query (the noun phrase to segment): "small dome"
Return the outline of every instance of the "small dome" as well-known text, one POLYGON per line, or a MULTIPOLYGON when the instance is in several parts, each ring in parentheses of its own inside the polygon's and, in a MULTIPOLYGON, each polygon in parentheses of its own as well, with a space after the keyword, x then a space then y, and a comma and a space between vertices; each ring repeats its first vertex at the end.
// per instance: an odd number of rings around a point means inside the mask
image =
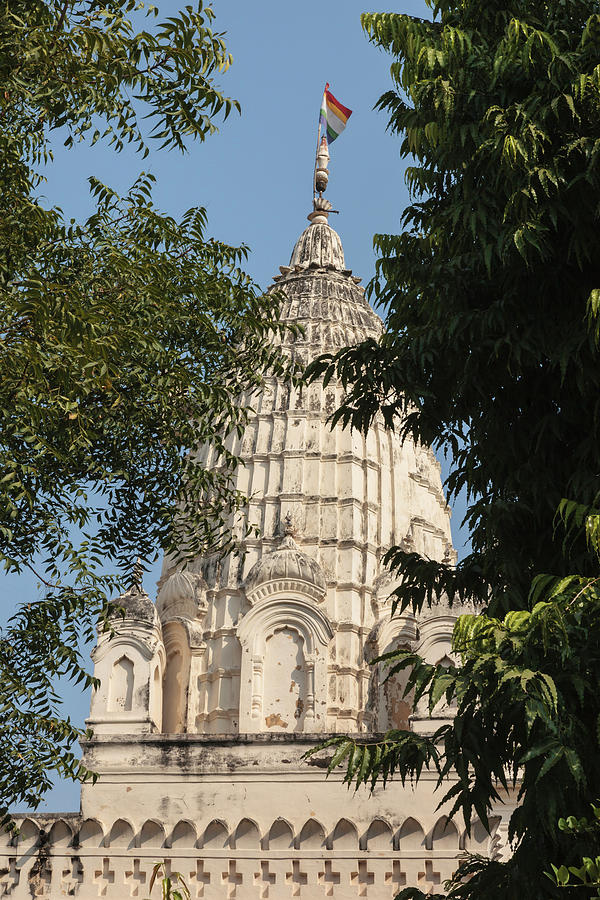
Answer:
POLYGON ((188 571, 177 570, 170 575, 162 585, 159 592, 157 602, 157 610, 161 619, 165 621, 170 618, 179 617, 194 619, 197 615, 200 607, 205 607, 205 599, 206 585, 203 578, 198 574, 188 571))
POLYGON ((300 550, 293 538, 287 535, 275 550, 266 554, 252 567, 245 580, 246 594, 256 591, 264 583, 285 579, 303 582, 312 587, 311 593, 315 593, 321 596, 325 594, 326 584, 323 572, 317 561, 300 550))
POLYGON ((340 237, 328 224, 311 224, 304 231, 298 240, 293 250, 290 262, 290 267, 300 266, 304 268, 311 265, 325 268, 329 267, 342 272, 346 269, 343 249, 340 237))
MULTIPOLYGON (((136 585, 128 590, 113 601, 113 606, 118 610, 123 610, 125 614, 125 619, 147 624, 154 625, 158 623, 158 617, 155 605, 147 594, 143 589, 136 585)), ((117 611, 111 617, 117 620, 121 619, 121 613, 117 611)))

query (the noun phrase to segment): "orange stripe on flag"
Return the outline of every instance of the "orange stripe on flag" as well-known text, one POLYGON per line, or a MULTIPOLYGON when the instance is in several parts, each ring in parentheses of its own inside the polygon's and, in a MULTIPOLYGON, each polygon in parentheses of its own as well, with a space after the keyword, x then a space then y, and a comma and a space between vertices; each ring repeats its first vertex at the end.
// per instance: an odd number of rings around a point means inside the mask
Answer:
POLYGON ((326 90, 326 96, 327 106, 331 108, 342 120, 345 123, 352 113, 352 110, 348 109, 342 104, 331 94, 329 90, 326 90))

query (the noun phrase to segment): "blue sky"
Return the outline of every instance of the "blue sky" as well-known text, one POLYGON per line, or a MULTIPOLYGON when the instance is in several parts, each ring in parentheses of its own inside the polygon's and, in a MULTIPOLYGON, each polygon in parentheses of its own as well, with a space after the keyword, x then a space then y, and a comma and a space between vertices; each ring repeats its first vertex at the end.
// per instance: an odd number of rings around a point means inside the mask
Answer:
MULTIPOLYGON (((226 42, 235 59, 232 68, 219 79, 223 91, 241 101, 242 115, 232 115, 216 135, 203 144, 191 145, 185 157, 177 152, 152 152, 146 160, 126 150, 118 155, 100 144, 91 149, 81 144, 66 152, 57 139, 45 189, 48 203, 61 206, 67 218, 83 218, 92 210, 86 178, 92 174, 119 191, 125 191, 141 170, 156 175, 155 201, 162 210, 176 216, 195 204, 207 208, 210 234, 233 244, 247 243, 251 250, 246 270, 265 288, 281 266, 287 264, 295 240, 306 225, 312 197, 312 178, 319 107, 325 81, 339 100, 354 111, 347 128, 331 149, 329 198, 340 214, 331 221, 343 240, 347 264, 366 281, 374 274, 373 233, 398 232, 401 213, 409 200, 403 179, 405 164, 399 158, 400 139, 386 133, 386 116, 372 109, 379 96, 390 87, 390 57, 368 43, 361 29, 360 14, 367 9, 363 0, 304 0, 294 3, 271 0, 214 0, 215 29, 227 32, 226 42)), ((5 578, 1 584, 3 616, 13 603, 39 595, 34 578, 5 578)), ((57 785, 41 809, 67 811, 79 808, 79 786, 66 783, 57 785)), ((65 708, 76 722, 84 721, 90 700, 77 689, 65 688, 65 708)), ((428 17, 428 10, 420 0, 405 0, 391 8, 396 11, 428 17)), ((173 15, 186 0, 153 0, 163 17, 173 15)), ((463 511, 456 509, 453 524, 456 547, 461 551, 465 538, 457 531, 463 511)), ((146 589, 154 596, 153 574, 146 579, 146 589)))

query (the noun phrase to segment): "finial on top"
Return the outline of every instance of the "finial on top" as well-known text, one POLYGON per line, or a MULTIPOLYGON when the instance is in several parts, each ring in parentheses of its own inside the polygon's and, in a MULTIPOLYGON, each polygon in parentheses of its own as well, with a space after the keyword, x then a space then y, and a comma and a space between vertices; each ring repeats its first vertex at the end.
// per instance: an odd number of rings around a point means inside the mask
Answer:
POLYGON ((330 158, 326 136, 324 134, 317 149, 316 159, 315 182, 315 190, 321 195, 327 188, 329 173, 327 166, 330 158))
POLYGON ((132 568, 130 590, 139 593, 142 591, 143 579, 143 575, 144 571, 141 558, 138 557, 132 568))
POLYGON ((312 225, 321 224, 327 224, 329 212, 332 211, 332 205, 330 201, 320 196, 313 201, 313 210, 307 217, 312 225))

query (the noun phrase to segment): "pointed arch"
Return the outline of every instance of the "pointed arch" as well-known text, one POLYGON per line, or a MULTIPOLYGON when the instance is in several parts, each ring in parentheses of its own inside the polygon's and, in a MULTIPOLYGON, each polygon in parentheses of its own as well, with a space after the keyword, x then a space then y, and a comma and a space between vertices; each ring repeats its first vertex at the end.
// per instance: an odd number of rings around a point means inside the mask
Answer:
POLYGON ((234 849, 252 849, 260 847, 260 832, 256 822, 248 818, 244 818, 239 822, 234 835, 234 849))
POLYGON ((193 823, 187 820, 181 820, 175 825, 170 838, 169 845, 173 848, 191 848, 195 846, 197 839, 197 834, 196 829, 193 823))
POLYGON ((111 711, 131 711, 133 707, 134 675, 134 663, 128 655, 123 654, 114 662, 110 674, 109 680, 108 703, 107 708, 111 711))
POLYGON ((221 820, 213 820, 208 824, 203 833, 202 844, 202 848, 210 847, 223 849, 229 846, 229 832, 225 823, 221 820))
POLYGON ((279 849, 283 850, 292 849, 294 845, 294 835, 292 826, 288 821, 282 818, 278 818, 273 823, 269 831, 266 849, 279 849))
POLYGON ((325 849, 325 832, 323 827, 318 820, 311 818, 304 825, 301 830, 297 840, 298 849, 306 850, 307 849, 325 849))
POLYGON ((147 820, 142 827, 139 839, 139 847, 157 848, 165 846, 165 832, 163 826, 155 820, 147 820))
POLYGON ((70 826, 63 820, 61 819, 54 822, 49 832, 49 844, 56 847, 66 847, 71 846, 73 837, 73 832, 70 826))
POLYGON ((133 827, 127 820, 121 818, 116 820, 112 826, 105 842, 105 846, 110 847, 117 847, 131 849, 135 844, 135 835, 133 827))
POLYGON ((459 833, 457 828, 453 821, 449 820, 446 816, 442 816, 435 825, 432 832, 432 848, 435 850, 458 849, 459 845, 459 833))
POLYGON ((30 849, 36 845, 40 836, 40 829, 36 823, 30 818, 26 818, 18 827, 17 844, 19 850, 30 849))
POLYGON ((82 825, 77 836, 77 843, 81 846, 97 848, 104 845, 104 831, 100 822, 95 819, 87 819, 82 825))
POLYGON ((488 842, 492 841, 498 829, 501 820, 498 816, 489 818, 490 831, 488 832, 481 820, 477 819, 472 824, 470 838, 464 830, 462 837, 462 846, 471 852, 488 854, 488 842))
POLYGON ((393 833, 390 825, 386 820, 379 818, 375 818, 371 823, 365 835, 364 841, 366 850, 391 850, 393 846, 393 833))
POLYGON ((345 818, 341 818, 337 823, 332 833, 331 840, 332 849, 337 850, 349 850, 358 848, 358 836, 357 829, 351 821, 345 818))
POLYGON ((11 848, 15 846, 17 841, 16 836, 11 832, 5 828, 0 828, 0 848, 11 848))
POLYGON ((420 824, 416 819, 409 817, 402 825, 398 833, 399 848, 403 850, 422 850, 426 848, 424 830, 420 824))

